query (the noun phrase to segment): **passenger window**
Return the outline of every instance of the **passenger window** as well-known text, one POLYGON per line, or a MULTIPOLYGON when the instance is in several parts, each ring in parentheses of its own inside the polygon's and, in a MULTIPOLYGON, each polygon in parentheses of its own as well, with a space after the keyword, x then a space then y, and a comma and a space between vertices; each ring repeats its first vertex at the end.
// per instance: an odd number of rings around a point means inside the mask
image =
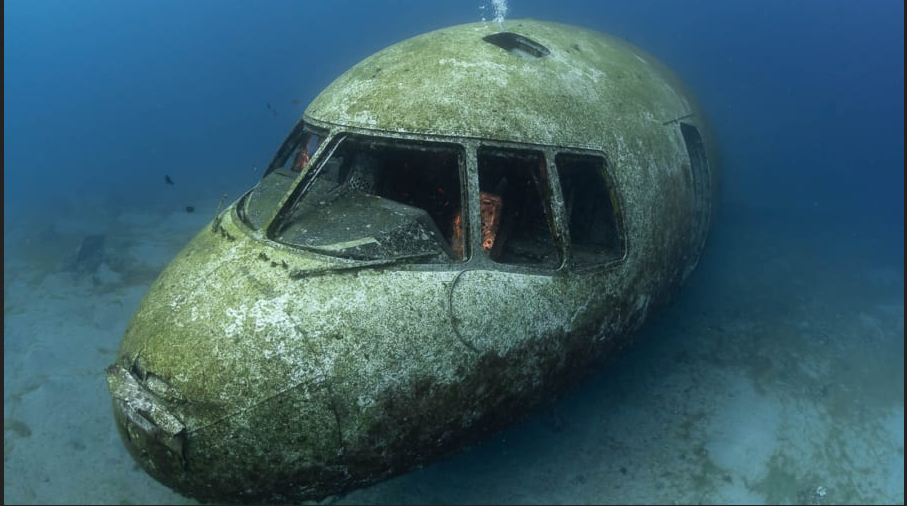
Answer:
POLYGON ((314 169, 302 184, 302 190, 283 222, 279 223, 274 236, 277 241, 325 254, 360 260, 402 260, 423 263, 441 263, 463 260, 463 233, 455 229, 455 219, 461 208, 460 170, 462 157, 458 146, 350 138, 342 142, 326 161, 314 169))
POLYGON ((617 208, 611 194, 609 181, 606 176, 605 163, 603 157, 571 154, 558 154, 555 159, 565 206, 565 215, 568 225, 570 240, 570 249, 575 266, 583 266, 606 262, 623 256, 622 247, 617 221, 617 208))
POLYGON ((556 268, 560 265, 561 259, 554 240, 548 206, 550 194, 545 159, 541 152, 487 147, 479 149, 478 158, 479 191, 482 237, 482 247, 494 261, 499 263, 556 268))

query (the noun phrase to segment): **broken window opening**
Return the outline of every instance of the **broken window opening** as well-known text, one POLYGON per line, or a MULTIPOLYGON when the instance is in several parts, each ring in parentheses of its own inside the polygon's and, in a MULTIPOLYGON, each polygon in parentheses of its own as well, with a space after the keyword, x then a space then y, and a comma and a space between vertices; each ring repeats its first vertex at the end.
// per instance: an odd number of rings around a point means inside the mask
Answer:
POLYGON ((692 238, 694 248, 700 248, 705 243, 710 219, 711 199, 709 168, 704 145, 700 134, 697 128, 690 124, 681 122, 680 127, 690 161, 690 168, 693 196, 693 212, 694 218, 692 238))
POLYGON ((303 181, 301 196, 296 199, 286 216, 276 227, 275 240, 291 245, 325 254, 360 260, 404 260, 425 263, 444 263, 464 260, 463 234, 456 235, 454 220, 461 207, 461 167, 463 158, 459 146, 370 139, 355 137, 341 142, 328 159, 303 181))
POLYGON ((562 261, 555 243, 548 205, 550 194, 545 159, 541 152, 487 147, 479 149, 478 158, 482 247, 498 263, 557 268, 562 261))
POLYGON ((583 266, 597 264, 620 258, 624 255, 617 220, 618 212, 605 169, 605 162, 603 157, 562 153, 555 157, 563 198, 570 239, 570 250, 574 265, 583 266))

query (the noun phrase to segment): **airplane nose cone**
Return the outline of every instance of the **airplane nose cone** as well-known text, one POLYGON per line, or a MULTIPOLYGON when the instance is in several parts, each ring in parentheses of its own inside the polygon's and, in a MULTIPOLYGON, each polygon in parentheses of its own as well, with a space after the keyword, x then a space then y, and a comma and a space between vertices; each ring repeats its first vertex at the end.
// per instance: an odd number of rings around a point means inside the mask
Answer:
POLYGON ((165 402, 147 387, 136 375, 139 371, 126 369, 117 363, 106 369, 107 380, 112 397, 116 425, 125 445, 132 455, 148 473, 164 483, 170 484, 172 479, 183 474, 185 466, 184 454, 186 438, 185 426, 169 409, 165 402))

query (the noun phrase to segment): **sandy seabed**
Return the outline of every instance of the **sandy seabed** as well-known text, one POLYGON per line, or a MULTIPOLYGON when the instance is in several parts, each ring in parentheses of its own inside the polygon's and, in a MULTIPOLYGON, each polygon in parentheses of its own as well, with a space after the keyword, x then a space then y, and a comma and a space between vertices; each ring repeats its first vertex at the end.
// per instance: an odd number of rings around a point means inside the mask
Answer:
MULTIPOLYGON (((722 211, 702 261, 672 305, 651 320, 635 345, 565 396, 519 424, 449 458, 366 489, 325 499, 323 503, 621 503, 680 504, 737 503, 823 504, 904 503, 904 252, 878 224, 838 224, 818 218, 793 223, 784 212, 731 207, 722 211)), ((210 220, 212 213, 156 212, 55 217, 49 226, 4 223, 4 503, 195 504, 154 481, 132 461, 117 435, 103 369, 112 363, 126 325, 151 282, 186 242, 210 220), (79 246, 91 235, 104 237, 102 260, 91 272, 71 271, 79 246)))

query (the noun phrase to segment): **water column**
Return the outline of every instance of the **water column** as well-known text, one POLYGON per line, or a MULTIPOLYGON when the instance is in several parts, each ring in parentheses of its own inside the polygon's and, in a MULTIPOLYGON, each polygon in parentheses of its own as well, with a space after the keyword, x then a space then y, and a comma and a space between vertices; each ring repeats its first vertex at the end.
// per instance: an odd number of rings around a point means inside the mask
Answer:
MULTIPOLYGON (((504 31, 504 20, 508 9, 507 0, 491 0, 491 5, 494 12, 494 21, 498 23, 501 31, 504 31)), ((484 12, 486 5, 484 3, 480 6, 480 10, 484 12)), ((486 19, 483 14, 482 21, 484 22, 486 19)))

